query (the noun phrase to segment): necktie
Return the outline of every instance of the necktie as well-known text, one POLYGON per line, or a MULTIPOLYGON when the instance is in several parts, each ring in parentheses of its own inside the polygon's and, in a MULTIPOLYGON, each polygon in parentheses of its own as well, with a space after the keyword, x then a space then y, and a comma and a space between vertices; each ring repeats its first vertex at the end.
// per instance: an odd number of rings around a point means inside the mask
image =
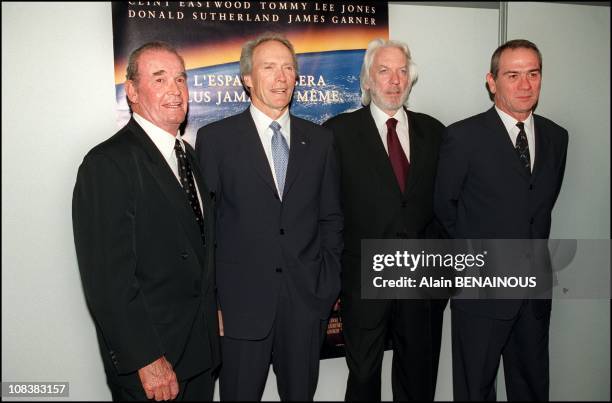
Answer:
POLYGON ((191 166, 187 157, 178 139, 177 138, 174 149, 176 153, 178 164, 180 181, 189 203, 194 213, 199 226, 203 242, 205 238, 204 233, 204 224, 202 212, 198 199, 191 166))
POLYGON ((399 141, 399 139, 396 130, 396 126, 398 121, 394 118, 389 118, 386 123, 387 127, 387 144, 390 161, 400 188, 401 192, 404 193, 406 180, 409 168, 409 163, 399 141))
POLYGON ((531 174, 530 155, 527 137, 526 133, 524 129, 524 122, 517 122, 516 125, 519 129, 519 132, 517 137, 516 142, 515 148, 520 159, 521 163, 529 174, 531 174))
POLYGON ((271 141, 272 155, 280 197, 282 198, 289 156, 289 148, 285 138, 280 131, 281 127, 279 123, 274 120, 269 126, 273 132, 272 140, 271 141))

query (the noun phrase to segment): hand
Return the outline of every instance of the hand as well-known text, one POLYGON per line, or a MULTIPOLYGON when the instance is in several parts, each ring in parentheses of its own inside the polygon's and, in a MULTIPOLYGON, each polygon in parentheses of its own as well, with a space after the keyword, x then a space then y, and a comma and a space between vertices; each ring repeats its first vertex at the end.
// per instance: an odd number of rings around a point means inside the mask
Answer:
POLYGON ((179 392, 178 381, 170 363, 162 356, 148 365, 138 370, 138 374, 140 378, 143 388, 148 399, 155 399, 156 401, 167 400, 171 400, 175 399, 179 392))
POLYGON ((218 310, 218 318, 219 330, 219 334, 220 336, 224 336, 223 320, 222 311, 220 310, 218 310))

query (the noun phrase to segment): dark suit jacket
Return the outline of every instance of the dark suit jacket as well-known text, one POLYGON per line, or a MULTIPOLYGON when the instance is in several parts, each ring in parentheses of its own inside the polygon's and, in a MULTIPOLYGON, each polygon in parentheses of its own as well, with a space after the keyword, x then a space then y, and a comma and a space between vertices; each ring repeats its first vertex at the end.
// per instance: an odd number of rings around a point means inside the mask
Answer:
POLYGON ((290 153, 282 203, 279 198, 270 167, 248 107, 244 112, 203 127, 197 133, 196 149, 207 182, 217 198, 217 281, 219 301, 223 314, 225 336, 253 340, 265 337, 270 331, 275 314, 282 277, 286 277, 290 292, 296 299, 296 315, 310 315, 323 319, 328 317, 340 287, 340 256, 342 248, 342 216, 339 199, 338 172, 331 133, 319 126, 291 115, 290 153))
MULTIPOLYGON (((344 233, 345 247, 342 258, 342 296, 351 296, 352 303, 359 304, 361 290, 360 261, 362 239, 422 238, 441 236, 435 224, 433 209, 433 193, 439 147, 444 126, 437 120, 427 115, 406 110, 408 117, 410 149, 410 167, 404 194, 402 194, 369 107, 364 107, 353 112, 340 114, 323 124, 334 132, 341 171, 342 207, 345 215, 345 229, 344 233)), ((353 310, 364 327, 374 327, 383 317, 386 300, 371 300, 353 310)))
MULTIPOLYGON (((95 323, 106 372, 115 382, 164 355, 171 362, 180 380, 217 365, 219 361, 218 330, 214 284, 214 260, 212 249, 204 246, 194 214, 178 181, 155 145, 139 125, 132 118, 126 126, 109 139, 95 147, 86 155, 79 170, 73 196, 73 226, 77 255, 85 296, 95 323)), ((200 177, 193 149, 187 145, 187 151, 202 198, 207 245, 214 244, 214 224, 213 203, 206 186, 200 177)))
MULTIPOLYGON (((494 107, 485 112, 453 124, 447 128, 441 149, 435 193, 435 212, 451 236, 455 238, 478 239, 548 239, 551 223, 551 212, 560 190, 565 167, 568 139, 568 131, 542 116, 534 115, 535 141, 536 154, 531 176, 521 165, 513 144, 500 117, 494 107)), ((497 318, 512 318, 521 306, 521 300, 500 301, 453 300, 452 306, 497 318)), ((536 300, 533 305, 538 316, 550 311, 550 300, 536 300)))

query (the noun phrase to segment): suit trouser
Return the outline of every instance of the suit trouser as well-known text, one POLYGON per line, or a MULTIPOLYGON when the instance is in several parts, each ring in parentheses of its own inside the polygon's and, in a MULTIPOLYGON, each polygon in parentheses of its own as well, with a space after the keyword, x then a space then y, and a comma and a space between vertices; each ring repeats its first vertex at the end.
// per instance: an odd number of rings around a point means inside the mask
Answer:
POLYGON ((270 333, 263 340, 246 340, 233 338, 226 336, 222 337, 222 364, 220 374, 220 398, 224 401, 246 400, 248 401, 261 400, 271 362, 276 376, 279 396, 283 400, 312 401, 315 393, 318 380, 320 353, 328 320, 322 320, 316 315, 305 315, 303 310, 297 310, 295 301, 289 296, 284 283, 281 287, 276 314, 270 333))
MULTIPOLYGON (((183 381, 179 381, 179 393, 175 400, 180 401, 212 401, 214 392, 214 378, 210 369, 183 381)), ((120 385, 109 380, 108 384, 111 391, 113 401, 145 401, 149 400, 146 395, 141 385, 140 379, 137 373, 130 375, 132 382, 120 385)))
POLYGON ((392 378, 393 399, 402 401, 419 400, 433 400, 435 394, 441 338, 443 314, 447 300, 390 300, 384 316, 374 328, 361 327, 358 312, 350 312, 351 303, 345 304, 342 299, 343 331, 345 342, 346 358, 349 371, 345 400, 350 401, 381 401, 381 369, 386 340, 390 334, 393 345, 392 378))
POLYGON ((495 382, 500 360, 503 355, 504 371, 508 401, 549 401, 549 335, 550 311, 538 318, 535 314, 530 300, 524 300, 517 315, 509 320, 494 319, 456 308, 452 308, 452 318, 453 392, 455 400, 496 401, 495 382))

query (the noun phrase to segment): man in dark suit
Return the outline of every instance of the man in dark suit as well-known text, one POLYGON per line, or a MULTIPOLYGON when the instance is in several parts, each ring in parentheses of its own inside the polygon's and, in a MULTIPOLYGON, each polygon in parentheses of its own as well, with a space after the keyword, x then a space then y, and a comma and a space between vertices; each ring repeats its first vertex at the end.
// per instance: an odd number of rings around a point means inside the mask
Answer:
POLYGON ((362 102, 366 107, 335 117, 323 124, 334 132, 341 171, 341 197, 345 220, 344 242, 345 247, 342 257, 342 278, 341 311, 347 363, 350 367, 345 400, 362 400, 381 401, 381 368, 386 339, 390 335, 393 344, 392 387, 394 400, 434 400, 445 300, 361 300, 360 267, 361 239, 408 238, 438 237, 433 212, 433 193, 439 146, 444 126, 437 120, 427 115, 410 111, 405 107, 411 87, 417 77, 407 45, 401 42, 376 39, 369 44, 361 71, 362 102))
POLYGON ((222 346, 223 364, 220 373, 220 396, 222 400, 261 400, 271 361, 277 378, 278 391, 282 400, 312 400, 318 379, 319 359, 326 324, 340 287, 340 256, 342 248, 342 216, 339 199, 338 171, 331 133, 322 127, 290 115, 289 106, 297 76, 297 60, 291 43, 281 35, 265 34, 243 45, 240 63, 242 80, 251 97, 251 106, 241 113, 203 127, 197 133, 196 148, 205 177, 217 200, 217 285, 223 328, 222 346))
MULTIPOLYGON (((486 78, 489 90, 493 94, 495 106, 487 111, 449 126, 441 147, 435 197, 435 212, 452 237, 471 239, 545 239, 549 236, 552 210, 560 190, 564 172, 568 140, 567 131, 546 118, 533 114, 540 92, 542 65, 541 54, 535 44, 526 40, 512 40, 499 47, 492 56, 490 70, 486 78)), ((453 299, 452 304, 453 374, 454 399, 459 400, 496 400, 495 380, 501 355, 503 358, 508 400, 548 400, 549 382, 548 337, 551 303, 550 299, 481 300, 453 299)))
POLYGON ((169 44, 151 41, 134 51, 129 58, 125 86, 133 116, 126 126, 88 153, 79 169, 73 196, 73 227, 78 260, 85 296, 94 320, 108 383, 114 400, 169 400, 212 400, 214 383, 212 373, 219 361, 218 327, 214 286, 214 262, 213 201, 200 175, 193 149, 181 139, 179 128, 187 113, 188 91, 183 59, 169 44))

